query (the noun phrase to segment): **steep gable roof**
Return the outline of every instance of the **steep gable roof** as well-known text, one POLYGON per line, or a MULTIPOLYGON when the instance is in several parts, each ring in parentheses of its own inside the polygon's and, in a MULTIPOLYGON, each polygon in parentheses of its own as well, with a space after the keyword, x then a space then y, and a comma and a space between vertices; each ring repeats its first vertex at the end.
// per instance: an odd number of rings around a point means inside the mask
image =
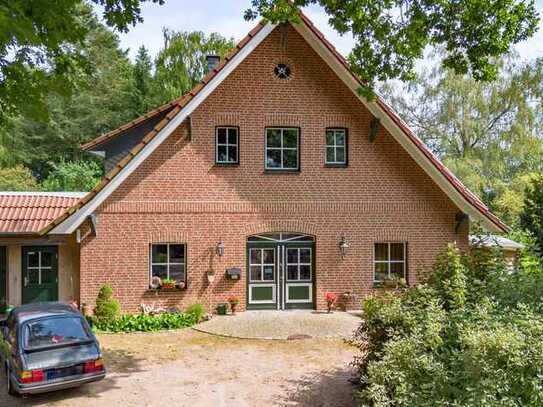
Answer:
MULTIPOLYGON (((65 234, 74 232, 78 226, 155 150, 258 45, 272 32, 276 25, 269 23, 260 22, 214 70, 208 75, 190 92, 178 100, 173 102, 173 106, 164 119, 159 122, 143 139, 141 143, 134 147, 124 159, 104 177, 103 181, 76 204, 44 228, 40 233, 65 234)), ((374 116, 380 119, 382 124, 399 143, 440 187, 458 207, 473 219, 480 221, 487 230, 494 232, 503 232, 508 230, 507 226, 491 212, 488 207, 464 186, 441 162, 409 128, 401 119, 379 96, 373 101, 369 102, 360 96, 357 91, 362 82, 351 72, 345 59, 333 46, 305 15, 301 13, 301 23, 292 25, 352 91, 374 116)), ((145 120, 140 118, 124 126, 123 130, 114 131, 95 140, 94 146, 145 120)))

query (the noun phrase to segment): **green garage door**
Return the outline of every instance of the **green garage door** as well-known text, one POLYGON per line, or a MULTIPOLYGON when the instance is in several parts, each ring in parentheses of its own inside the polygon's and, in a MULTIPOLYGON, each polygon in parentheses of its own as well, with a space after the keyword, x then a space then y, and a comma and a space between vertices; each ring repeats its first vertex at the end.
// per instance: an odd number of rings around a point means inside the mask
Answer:
POLYGON ((5 304, 7 300, 7 248, 4 246, 0 246, 0 305, 5 304))

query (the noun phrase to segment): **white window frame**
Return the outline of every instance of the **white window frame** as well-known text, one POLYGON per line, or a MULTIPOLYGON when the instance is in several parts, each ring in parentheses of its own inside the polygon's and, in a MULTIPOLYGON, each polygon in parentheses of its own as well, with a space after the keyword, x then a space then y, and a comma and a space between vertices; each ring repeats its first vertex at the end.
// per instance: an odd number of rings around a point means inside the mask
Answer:
POLYGON ((218 126, 215 130, 215 160, 216 164, 229 165, 239 164, 239 128, 235 126, 218 126), (235 146, 236 150, 236 161, 228 161, 229 153, 229 147, 235 146), (226 147, 226 161, 219 160, 219 154, 218 154, 220 145, 226 147), (226 143, 219 143, 218 135, 220 129, 226 130, 226 143), (229 143, 229 130, 236 130, 236 144, 229 143))
MULTIPOLYGON (((26 275, 28 275, 30 270, 36 271, 37 269, 38 273, 38 285, 42 285, 42 270, 45 271, 51 270, 53 269, 53 265, 49 266, 43 266, 42 263, 42 256, 43 250, 35 249, 37 250, 31 251, 27 251, 27 257, 26 264, 27 262, 26 271, 26 275), (36 266, 30 266, 30 261, 29 259, 30 255, 33 255, 37 253, 38 255, 38 265, 36 266)), ((54 256, 52 252, 51 254, 53 256, 54 256)), ((27 276, 25 276, 26 280, 27 276)))
POLYGON ((328 165, 346 166, 348 161, 348 145, 348 134, 347 129, 343 128, 327 128, 325 131, 325 164, 328 165), (337 148, 343 148, 344 152, 344 161, 337 161, 337 148), (341 145, 336 144, 336 134, 343 134, 345 143, 341 145), (328 161, 328 156, 327 152, 329 148, 333 148, 334 154, 334 161, 328 161), (328 144, 327 137, 327 132, 333 132, 333 145, 328 144))
POLYGON ((403 276, 402 278, 406 279, 407 275, 406 265, 407 261, 406 242, 390 241, 392 242, 374 242, 373 247, 373 279, 374 283, 382 283, 383 281, 376 279, 376 264, 387 264, 387 277, 390 278, 391 276, 391 264, 403 264, 403 276), (391 244, 402 244, 403 248, 403 260, 391 260, 391 244), (376 260, 376 244, 387 244, 387 260, 376 260))
POLYGON ((275 262, 276 256, 276 249, 271 247, 265 247, 261 248, 249 248, 249 283, 272 283, 276 281, 276 275, 277 271, 275 262), (274 280, 263 280, 264 274, 264 266, 273 266, 274 274, 274 280), (274 263, 264 263, 264 259, 263 252, 265 250, 273 250, 274 256, 274 263), (251 270, 254 265, 260 267, 260 279, 256 280, 253 280, 251 270), (252 251, 260 251, 260 256, 261 258, 260 263, 252 263, 252 251))
MULTIPOLYGON (((184 273, 184 280, 180 282, 186 283, 187 279, 187 245, 184 243, 171 243, 173 242, 166 243, 151 243, 149 247, 149 285, 151 286, 153 275, 153 266, 166 266, 166 270, 167 278, 170 279, 170 265, 183 265, 184 273), (157 263, 153 262, 153 246, 157 246, 160 245, 167 245, 167 263, 157 263), (179 245, 183 246, 184 252, 184 263, 170 262, 170 245, 179 245)), ((181 281, 177 281, 178 283, 181 281)))
POLYGON ((300 171, 300 129, 296 127, 266 127, 265 130, 265 169, 271 171, 300 171), (285 130, 295 130, 297 133, 297 145, 295 148, 291 147, 283 147, 284 134, 285 130), (281 147, 268 147, 268 139, 267 135, 269 130, 277 130, 281 131, 281 147), (292 151, 296 151, 297 163, 296 167, 284 167, 283 158, 283 154, 285 150, 292 151), (280 167, 268 167, 268 150, 279 150, 281 153, 280 167))

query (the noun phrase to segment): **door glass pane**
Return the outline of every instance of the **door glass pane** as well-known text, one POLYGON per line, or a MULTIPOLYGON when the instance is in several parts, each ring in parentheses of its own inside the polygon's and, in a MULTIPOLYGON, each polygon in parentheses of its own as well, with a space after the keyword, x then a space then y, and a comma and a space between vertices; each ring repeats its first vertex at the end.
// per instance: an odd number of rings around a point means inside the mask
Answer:
POLYGON ((386 243, 376 243, 375 246, 375 260, 380 261, 384 261, 388 260, 388 244, 386 243))
POLYGON ((38 267, 39 265, 39 255, 37 251, 35 252, 28 252, 27 257, 28 263, 28 267, 38 267))
POLYGON ((384 281, 385 279, 388 275, 388 264, 386 263, 376 263, 375 266, 375 273, 374 280, 377 281, 384 281))
POLYGON ((184 263, 184 245, 178 244, 172 244, 174 245, 170 245, 170 262, 173 263, 184 263))
POLYGON ((39 284, 39 269, 35 268, 33 269, 27 269, 27 274, 26 272, 27 279, 26 284, 39 284))
POLYGON ((41 254, 41 266, 44 267, 52 267, 53 263, 53 258, 54 254, 50 252, 44 251, 42 251, 41 254))
POLYGON ((285 129, 283 133, 283 147, 288 148, 297 148, 298 146, 298 133, 297 129, 285 129))
POLYGON ((283 153, 283 168, 293 169, 297 169, 298 167, 298 151, 296 150, 284 150, 283 153))
POLYGON ((264 249, 263 252, 263 263, 266 264, 273 264, 275 263, 274 254, 274 249, 264 249))
POLYGON ((170 265, 170 270, 169 268, 170 274, 170 279, 173 279, 177 281, 175 282, 181 282, 185 281, 185 278, 184 265, 180 264, 176 265, 170 265))
POLYGON ((261 279, 261 267, 259 266, 251 266, 250 269, 250 280, 253 281, 260 281, 261 279))
POLYGON ((403 243, 392 243, 390 248, 391 260, 402 261, 404 260, 404 247, 403 243))
POLYGON ((298 266, 296 265, 289 265, 287 268, 287 279, 290 280, 298 280, 298 266))
POLYGON ((267 159, 266 164, 268 168, 281 168, 281 150, 267 150, 267 159))
POLYGON ((390 266, 391 273, 391 277, 404 278, 404 263, 391 263, 390 266))
POLYGON ((300 249, 300 262, 303 263, 310 263, 311 261, 311 250, 308 248, 302 248, 304 249, 300 249))
POLYGON ((156 276, 162 279, 168 278, 167 277, 167 266, 165 265, 153 265, 152 268, 152 273, 153 277, 156 276))
POLYGON ((167 261, 167 245, 163 244, 164 245, 152 245, 152 262, 155 263, 166 263, 167 261))
POLYGON ((250 252, 250 263, 253 264, 261 264, 261 250, 257 249, 251 249, 250 252))
POLYGON ((309 265, 300 265, 300 279, 303 280, 310 280, 311 278, 311 266, 309 265))
POLYGON ((56 277, 57 279, 56 272, 51 268, 42 268, 41 271, 41 283, 43 284, 56 283, 56 277))
POLYGON ((270 266, 272 265, 268 266, 264 266, 263 269, 263 280, 269 281, 273 281, 274 279, 274 266, 270 266))
POLYGON ((226 129, 224 128, 221 128, 217 129, 217 142, 220 144, 225 144, 227 140, 226 129))
POLYGON ((281 130, 277 129, 268 129, 267 132, 267 147, 281 147, 281 130))
POLYGON ((298 262, 298 249, 287 249, 287 263, 293 264, 297 264, 298 262))

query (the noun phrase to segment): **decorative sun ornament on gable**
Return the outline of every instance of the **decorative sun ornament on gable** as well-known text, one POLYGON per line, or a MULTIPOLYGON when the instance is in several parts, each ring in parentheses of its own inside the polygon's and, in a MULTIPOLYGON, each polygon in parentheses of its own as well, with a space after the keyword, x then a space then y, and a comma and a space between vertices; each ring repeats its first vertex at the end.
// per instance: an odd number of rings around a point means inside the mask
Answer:
POLYGON ((275 65, 274 70, 274 74, 277 79, 283 80, 287 80, 291 79, 292 71, 291 65, 288 63, 284 62, 280 62, 275 65))

